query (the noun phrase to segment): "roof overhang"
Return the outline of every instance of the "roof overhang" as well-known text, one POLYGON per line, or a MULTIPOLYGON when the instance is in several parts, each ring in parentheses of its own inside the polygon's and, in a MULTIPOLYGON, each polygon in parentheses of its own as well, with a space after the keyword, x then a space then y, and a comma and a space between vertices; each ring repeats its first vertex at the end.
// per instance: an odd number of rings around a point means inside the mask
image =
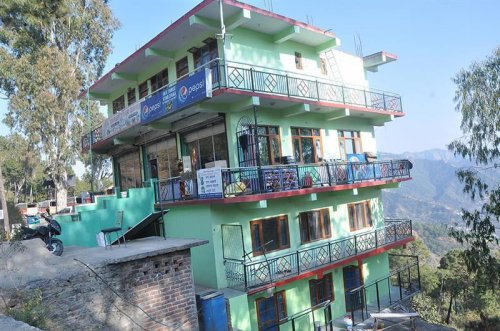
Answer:
MULTIPOLYGON (((200 35, 213 37, 220 32, 220 15, 219 0, 205 0, 184 15, 124 60, 103 76, 90 87, 90 98, 98 100, 109 100, 109 97, 114 91, 124 89, 132 84, 138 84, 138 76, 147 68, 159 63, 164 63, 173 60, 177 52, 193 47, 193 39, 199 39, 200 35)), ((287 41, 292 41, 313 47, 318 53, 330 48, 340 45, 340 41, 334 33, 307 24, 234 0, 223 0, 224 22, 229 33, 239 27, 265 34, 270 35, 273 41, 278 44, 287 41)), ((86 90, 80 94, 80 98, 86 96, 86 90)))
POLYGON ((395 61, 398 59, 397 55, 396 55, 382 51, 369 55, 365 56, 364 55, 363 60, 364 68, 369 71, 373 72, 377 72, 379 66, 388 63, 395 61))

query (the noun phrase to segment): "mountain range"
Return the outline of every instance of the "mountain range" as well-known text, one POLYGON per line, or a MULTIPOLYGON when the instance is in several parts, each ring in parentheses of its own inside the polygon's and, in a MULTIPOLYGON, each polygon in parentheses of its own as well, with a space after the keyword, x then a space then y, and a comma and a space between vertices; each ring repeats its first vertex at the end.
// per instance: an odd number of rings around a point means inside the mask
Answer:
MULTIPOLYGON (((413 165, 411 172, 412 180, 402 183, 399 189, 387 189, 383 191, 385 217, 404 218, 409 218, 415 221, 431 223, 448 224, 461 221, 460 213, 461 209, 475 209, 480 207, 480 202, 470 200, 469 195, 463 192, 463 187, 456 175, 457 170, 474 166, 470 161, 453 155, 449 150, 434 149, 421 152, 400 154, 380 153, 380 159, 409 159, 413 165)), ((482 177, 489 182, 496 182, 500 176, 498 169, 482 172, 482 177)))

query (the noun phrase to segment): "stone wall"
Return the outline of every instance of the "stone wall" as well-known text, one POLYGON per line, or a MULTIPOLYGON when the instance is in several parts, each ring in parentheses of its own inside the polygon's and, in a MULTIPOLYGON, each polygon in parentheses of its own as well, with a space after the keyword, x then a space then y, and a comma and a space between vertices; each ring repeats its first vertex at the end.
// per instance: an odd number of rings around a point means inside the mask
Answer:
MULTIPOLYGON (((189 249, 182 249, 166 253, 140 258, 118 259, 92 266, 75 257, 67 268, 79 267, 80 272, 70 274, 66 277, 55 279, 41 279, 29 282, 22 287, 29 291, 39 288, 42 290, 44 304, 50 310, 50 330, 198 330, 198 321, 189 249)), ((1 294, 6 297, 15 295, 15 289, 0 289, 1 294)))

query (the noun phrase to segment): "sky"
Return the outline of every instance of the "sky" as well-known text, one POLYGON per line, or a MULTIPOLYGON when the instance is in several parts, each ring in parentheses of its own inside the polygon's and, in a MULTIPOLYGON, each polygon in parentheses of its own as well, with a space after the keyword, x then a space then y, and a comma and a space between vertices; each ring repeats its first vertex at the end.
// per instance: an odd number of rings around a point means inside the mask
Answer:
MULTIPOLYGON (((452 78, 463 68, 467 68, 472 62, 484 59, 500 46, 500 0, 469 0, 420 0, 416 1, 386 0, 373 1, 363 0, 244 0, 243 2, 326 29, 331 29, 342 41, 341 49, 355 54, 355 37, 360 39, 364 56, 383 50, 398 55, 398 61, 381 66, 378 73, 369 73, 368 78, 371 87, 401 94, 405 116, 376 129, 378 150, 391 153, 414 152, 437 148, 443 148, 451 141, 460 136, 460 114, 456 112, 453 100, 455 88, 452 78)), ((122 24, 113 39, 113 53, 109 58, 104 72, 108 71, 200 2, 193 0, 145 0, 137 1, 111 0, 112 11, 122 24)), ((7 104, 0 101, 0 119, 5 115, 7 104)), ((8 129, 0 124, 0 135, 8 134, 8 129)))

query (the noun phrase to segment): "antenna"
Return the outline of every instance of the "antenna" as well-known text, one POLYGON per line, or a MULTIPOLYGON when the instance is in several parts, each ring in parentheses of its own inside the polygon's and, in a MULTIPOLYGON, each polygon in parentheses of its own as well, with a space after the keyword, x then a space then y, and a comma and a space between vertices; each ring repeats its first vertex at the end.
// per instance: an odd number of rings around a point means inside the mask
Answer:
POLYGON ((354 36, 354 40, 356 56, 357 54, 359 57, 363 57, 362 41, 361 40, 359 33, 356 33, 354 36))

